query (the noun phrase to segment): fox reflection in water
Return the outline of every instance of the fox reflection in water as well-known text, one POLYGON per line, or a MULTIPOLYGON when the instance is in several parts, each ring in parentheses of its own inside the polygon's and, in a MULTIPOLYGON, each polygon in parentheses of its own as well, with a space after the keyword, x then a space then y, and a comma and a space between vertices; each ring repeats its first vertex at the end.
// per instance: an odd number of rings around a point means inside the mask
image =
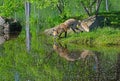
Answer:
POLYGON ((84 59, 82 60, 86 59, 86 57, 94 55, 95 54, 91 51, 87 50, 79 51, 81 50, 71 50, 73 51, 68 50, 67 45, 64 45, 64 46, 60 43, 54 42, 53 47, 54 50, 62 57, 69 61, 73 61, 81 59, 84 59))
MULTIPOLYGON (((91 59, 91 56, 94 60, 94 63, 92 67, 93 67, 93 68, 96 72, 95 78, 96 77, 94 81, 98 81, 98 80, 100 77, 100 65, 98 64, 100 64, 98 56, 98 54, 101 54, 99 52, 87 50, 81 50, 83 51, 77 50, 70 50, 66 47, 68 46, 66 45, 63 46, 61 43, 54 42, 53 47, 54 51, 55 51, 62 57, 69 61, 73 61, 71 62, 78 60, 82 60, 87 62, 89 59, 89 56, 91 59)), ((88 64, 91 64, 89 61, 87 64, 87 66, 91 66, 88 64)))

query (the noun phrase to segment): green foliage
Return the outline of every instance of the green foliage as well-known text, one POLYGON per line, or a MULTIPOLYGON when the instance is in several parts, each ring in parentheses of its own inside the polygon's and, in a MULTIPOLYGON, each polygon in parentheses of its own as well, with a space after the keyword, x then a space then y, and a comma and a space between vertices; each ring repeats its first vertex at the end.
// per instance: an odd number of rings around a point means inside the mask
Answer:
POLYGON ((120 30, 118 29, 116 29, 108 27, 103 27, 105 28, 98 28, 98 29, 88 33, 86 32, 81 33, 77 34, 71 35, 72 36, 66 39, 63 39, 63 41, 73 43, 82 44, 95 45, 95 46, 98 45, 104 45, 106 46, 109 45, 107 46, 112 45, 120 45, 120 41, 119 43, 120 39, 119 34, 120 34, 120 30))
MULTIPOLYGON (((75 1, 71 0, 72 1, 68 0, 34 0, 36 1, 32 0, 28 0, 31 4, 30 10, 31 12, 30 19, 30 23, 35 24, 37 24, 38 25, 40 30, 44 30, 44 29, 53 27, 58 24, 62 22, 67 19, 72 17, 73 18, 82 19, 86 17, 86 14, 84 10, 82 4, 81 6, 80 1, 83 1, 86 7, 91 8, 89 7, 90 5, 93 1, 94 0, 85 0, 87 1, 81 0, 73 0, 75 1), (59 12, 61 11, 57 8, 57 4, 58 6, 59 4, 62 11, 62 13, 59 12)), ((0 1, 0 15, 3 16, 12 17, 17 19, 20 20, 24 27, 25 21, 25 10, 24 5, 25 7, 25 1, 21 0, 5 0, 3 1, 4 0, 0 1)), ((112 11, 120 11, 118 10, 119 5, 116 5, 120 2, 117 0, 116 1, 110 0, 109 3, 109 10, 112 11)), ((105 12, 105 1, 102 1, 102 3, 100 7, 100 12, 105 12)), ((115 23, 117 22, 112 22, 115 23)))
POLYGON ((41 9, 46 8, 50 6, 55 7, 58 2, 58 0, 34 0, 36 1, 32 0, 28 0, 32 3, 36 3, 37 7, 41 9), (41 4, 38 4, 39 3, 41 4))
MULTIPOLYGON (((20 0, 1 0, 0 3, 0 14, 1 16, 14 17, 16 12, 17 16, 16 19, 20 20, 23 26, 23 30, 18 38, 5 42, 5 44, 1 45, 0 46, 0 81, 14 81, 17 76, 20 81, 29 81, 27 80, 34 81, 63 81, 61 80, 68 81, 73 80, 73 81, 77 80, 86 81, 94 81, 87 77, 92 77, 96 75, 95 69, 93 68, 95 64, 94 59, 90 58, 85 61, 79 60, 72 62, 66 61, 66 59, 61 57, 60 56, 60 55, 53 50, 53 39, 51 36, 47 36, 41 33, 45 29, 53 27, 58 24, 64 21, 65 19, 73 17, 79 17, 80 15, 80 19, 81 19, 86 16, 84 11, 81 5, 80 4, 80 0, 63 0, 64 2, 64 7, 63 12, 61 15, 60 13, 56 6, 58 4, 59 0, 28 0, 31 4, 30 26, 31 38, 31 49, 30 53, 27 53, 26 49, 26 45, 25 30, 24 32, 25 26, 25 15, 24 2, 26 1, 20 0), (63 17, 65 14, 66 18, 64 19, 63 17)), ((120 39, 119 34, 120 36, 120 31, 119 29, 109 28, 105 28, 101 29, 98 29, 94 31, 87 33, 85 32, 77 34, 69 34, 67 38, 65 39, 61 39, 61 40, 64 44, 68 44, 68 47, 69 51, 88 49, 86 50, 96 51, 100 53, 99 57, 101 64, 102 69, 103 67, 102 72, 106 72, 106 74, 102 75, 101 73, 101 80, 106 78, 104 76, 106 75, 107 80, 111 77, 115 77, 112 72, 113 72, 115 67, 112 70, 110 66, 116 64, 116 60, 117 54, 118 54, 120 49, 115 47, 112 47, 112 45, 119 45, 120 43, 120 39), (107 72, 111 72, 108 77, 107 72), (92 47, 91 45, 95 45, 97 47, 92 47), (103 47, 104 46, 110 46, 111 44, 111 47, 103 47), (86 46, 81 44, 87 44, 86 46), (104 45, 102 47, 100 45, 104 45)), ((113 7, 115 8, 113 9, 118 9, 119 5, 116 6, 116 2, 111 0, 111 2, 115 2, 114 3, 111 7, 111 12, 113 7)), ((90 0, 84 0, 85 4, 88 5, 90 0)), ((101 12, 104 11, 104 4, 102 8, 101 7, 101 12)), ((118 0, 116 1, 119 2, 118 0)))
POLYGON ((14 14, 16 12, 23 11, 24 7, 24 2, 21 0, 4 0, 2 4, 0 6, 0 15, 9 17, 10 16, 14 14))

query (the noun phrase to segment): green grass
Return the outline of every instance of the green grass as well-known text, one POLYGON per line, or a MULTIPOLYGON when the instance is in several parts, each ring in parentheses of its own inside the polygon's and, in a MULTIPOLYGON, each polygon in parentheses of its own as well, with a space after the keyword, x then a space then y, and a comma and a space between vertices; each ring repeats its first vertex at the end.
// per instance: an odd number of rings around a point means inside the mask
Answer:
POLYGON ((118 29, 116 29, 108 27, 103 27, 105 28, 99 28, 95 30, 90 32, 86 32, 75 34, 74 33, 70 34, 69 35, 67 38, 62 39, 62 40, 65 44, 66 42, 69 43, 83 44, 92 45, 97 46, 95 45, 100 45, 104 46, 105 44, 105 46, 114 45, 120 45, 120 30, 118 29))

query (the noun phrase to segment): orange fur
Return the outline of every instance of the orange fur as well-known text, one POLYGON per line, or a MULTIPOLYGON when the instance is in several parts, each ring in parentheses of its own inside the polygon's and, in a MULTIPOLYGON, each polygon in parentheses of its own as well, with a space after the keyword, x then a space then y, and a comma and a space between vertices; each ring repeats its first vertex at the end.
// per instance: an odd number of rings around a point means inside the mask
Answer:
POLYGON ((77 27, 78 21, 79 20, 73 19, 70 19, 66 20, 63 24, 62 22, 59 26, 58 24, 53 31, 53 36, 55 37, 59 36, 57 37, 60 37, 62 33, 65 33, 65 38, 67 35, 68 28, 69 30, 70 28, 75 32, 76 32, 75 29, 79 30, 78 29, 77 27), (56 27, 57 27, 57 28, 56 29, 56 27))
POLYGON ((66 34, 68 29, 67 25, 66 25, 63 23, 60 24, 60 26, 59 24, 57 28, 53 30, 53 36, 56 37, 56 36, 60 37, 62 33, 65 33, 65 38, 66 36, 66 34))

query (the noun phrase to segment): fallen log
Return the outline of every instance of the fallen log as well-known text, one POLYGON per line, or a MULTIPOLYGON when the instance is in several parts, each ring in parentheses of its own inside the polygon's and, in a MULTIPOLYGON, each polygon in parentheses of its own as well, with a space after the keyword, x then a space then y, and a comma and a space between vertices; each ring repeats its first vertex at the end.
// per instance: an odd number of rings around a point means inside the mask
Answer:
POLYGON ((94 29, 97 29, 98 27, 102 27, 106 24, 110 22, 103 16, 98 16, 92 15, 94 16, 91 16, 81 21, 80 20, 78 26, 79 24, 80 28, 82 28, 82 31, 84 31, 88 32, 94 29))

